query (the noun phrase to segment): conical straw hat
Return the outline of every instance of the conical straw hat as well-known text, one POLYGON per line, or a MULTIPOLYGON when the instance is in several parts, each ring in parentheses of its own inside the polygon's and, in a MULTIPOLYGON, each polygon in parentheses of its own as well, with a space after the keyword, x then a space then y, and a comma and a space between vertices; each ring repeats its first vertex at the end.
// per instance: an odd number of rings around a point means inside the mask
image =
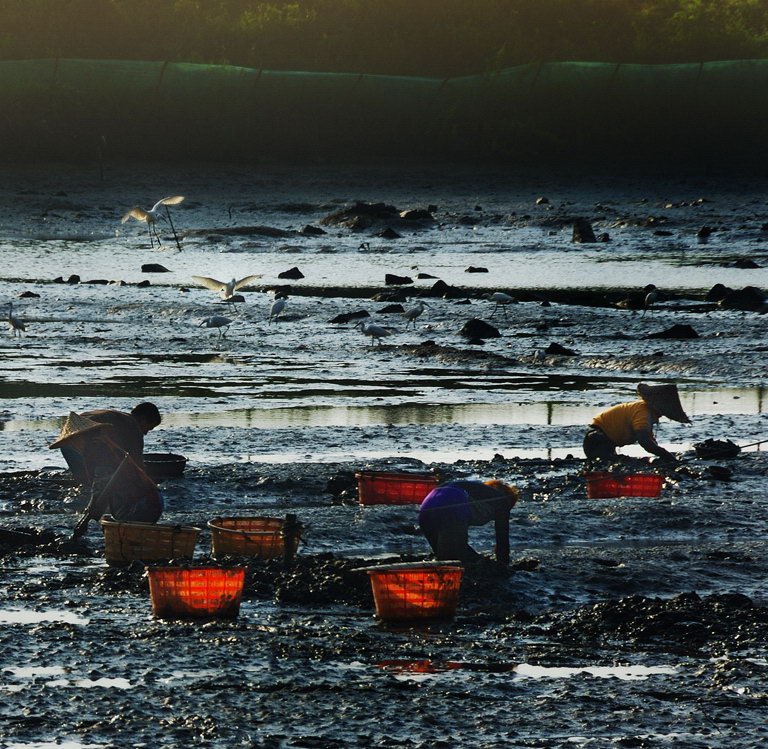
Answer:
POLYGON ((81 415, 74 412, 70 412, 62 428, 59 436, 54 442, 49 445, 49 449, 55 449, 71 438, 94 430, 109 427, 110 425, 97 422, 87 417, 81 415))
POLYGON ((641 398, 658 413, 670 419, 683 423, 689 423, 690 419, 685 412, 680 401, 679 395, 676 384, 652 385, 641 383, 637 387, 637 391, 641 398))

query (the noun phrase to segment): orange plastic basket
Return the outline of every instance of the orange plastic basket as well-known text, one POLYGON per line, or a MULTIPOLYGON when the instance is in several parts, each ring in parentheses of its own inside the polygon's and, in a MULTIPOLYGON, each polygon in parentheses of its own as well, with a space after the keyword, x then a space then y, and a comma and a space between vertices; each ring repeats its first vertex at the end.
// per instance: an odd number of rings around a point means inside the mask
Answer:
POLYGON ((642 497, 659 497, 664 481, 664 476, 657 474, 639 474, 631 475, 603 472, 585 474, 588 498, 642 497))
MULTIPOLYGON (((284 539, 282 533, 285 521, 281 518, 261 517, 225 517, 212 519, 207 525, 211 529, 212 555, 217 558, 228 556, 244 556, 262 559, 270 559, 282 556, 284 549, 284 539)), ((300 540, 297 535, 293 540, 295 553, 300 540)))
POLYGON ((246 567, 227 568, 207 567, 147 567, 153 612, 158 618, 169 619, 222 618, 233 619, 238 616, 244 581, 246 567))
POLYGON ((386 621, 405 621, 438 618, 448 618, 454 615, 457 605, 463 568, 459 566, 440 564, 426 564, 420 565, 404 564, 382 566, 366 570, 370 577, 377 616, 386 621))
POLYGON ((357 473, 359 504, 364 505, 386 504, 393 505, 419 504, 440 482, 439 477, 432 473, 369 471, 357 473))
POLYGON ((109 515, 101 517, 100 523, 105 539, 105 559, 109 565, 123 565, 135 560, 146 562, 159 562, 192 557, 199 533, 201 528, 176 525, 136 522, 119 522, 109 515))

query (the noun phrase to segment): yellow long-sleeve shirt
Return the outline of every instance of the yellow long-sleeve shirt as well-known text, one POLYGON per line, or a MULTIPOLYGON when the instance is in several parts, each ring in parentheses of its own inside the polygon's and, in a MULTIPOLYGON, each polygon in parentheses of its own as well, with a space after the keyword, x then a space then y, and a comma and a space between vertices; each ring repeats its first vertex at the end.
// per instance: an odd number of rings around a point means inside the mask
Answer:
POLYGON ((640 400, 617 405, 599 414, 593 419, 592 424, 602 430, 605 434, 615 445, 620 446, 636 443, 635 430, 644 430, 653 432, 653 423, 649 408, 645 401, 640 400))

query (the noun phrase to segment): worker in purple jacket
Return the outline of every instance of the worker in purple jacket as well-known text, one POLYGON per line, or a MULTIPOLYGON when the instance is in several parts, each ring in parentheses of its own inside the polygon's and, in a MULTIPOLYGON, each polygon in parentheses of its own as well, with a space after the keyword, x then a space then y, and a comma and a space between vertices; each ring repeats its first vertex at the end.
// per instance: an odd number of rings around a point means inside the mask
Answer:
POLYGON ((481 526, 493 521, 495 530, 495 551, 497 561, 503 564, 509 563, 509 515, 519 496, 517 489, 498 480, 485 481, 459 480, 444 483, 432 490, 421 503, 418 518, 420 527, 438 560, 455 560, 470 561, 481 556, 468 545, 468 526, 481 526))

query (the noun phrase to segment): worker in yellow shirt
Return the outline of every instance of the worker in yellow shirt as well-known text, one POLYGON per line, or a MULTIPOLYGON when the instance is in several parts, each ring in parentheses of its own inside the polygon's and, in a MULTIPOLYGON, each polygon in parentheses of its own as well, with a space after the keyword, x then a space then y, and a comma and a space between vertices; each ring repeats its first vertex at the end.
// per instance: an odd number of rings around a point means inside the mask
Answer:
POLYGON ((586 433, 583 444, 584 453, 588 459, 612 459, 616 457, 616 447, 637 443, 648 452, 667 460, 675 460, 675 456, 656 442, 653 428, 658 422, 661 416, 683 423, 691 422, 681 404, 676 384, 654 385, 641 384, 636 388, 641 400, 620 404, 598 414, 593 420, 586 433))

